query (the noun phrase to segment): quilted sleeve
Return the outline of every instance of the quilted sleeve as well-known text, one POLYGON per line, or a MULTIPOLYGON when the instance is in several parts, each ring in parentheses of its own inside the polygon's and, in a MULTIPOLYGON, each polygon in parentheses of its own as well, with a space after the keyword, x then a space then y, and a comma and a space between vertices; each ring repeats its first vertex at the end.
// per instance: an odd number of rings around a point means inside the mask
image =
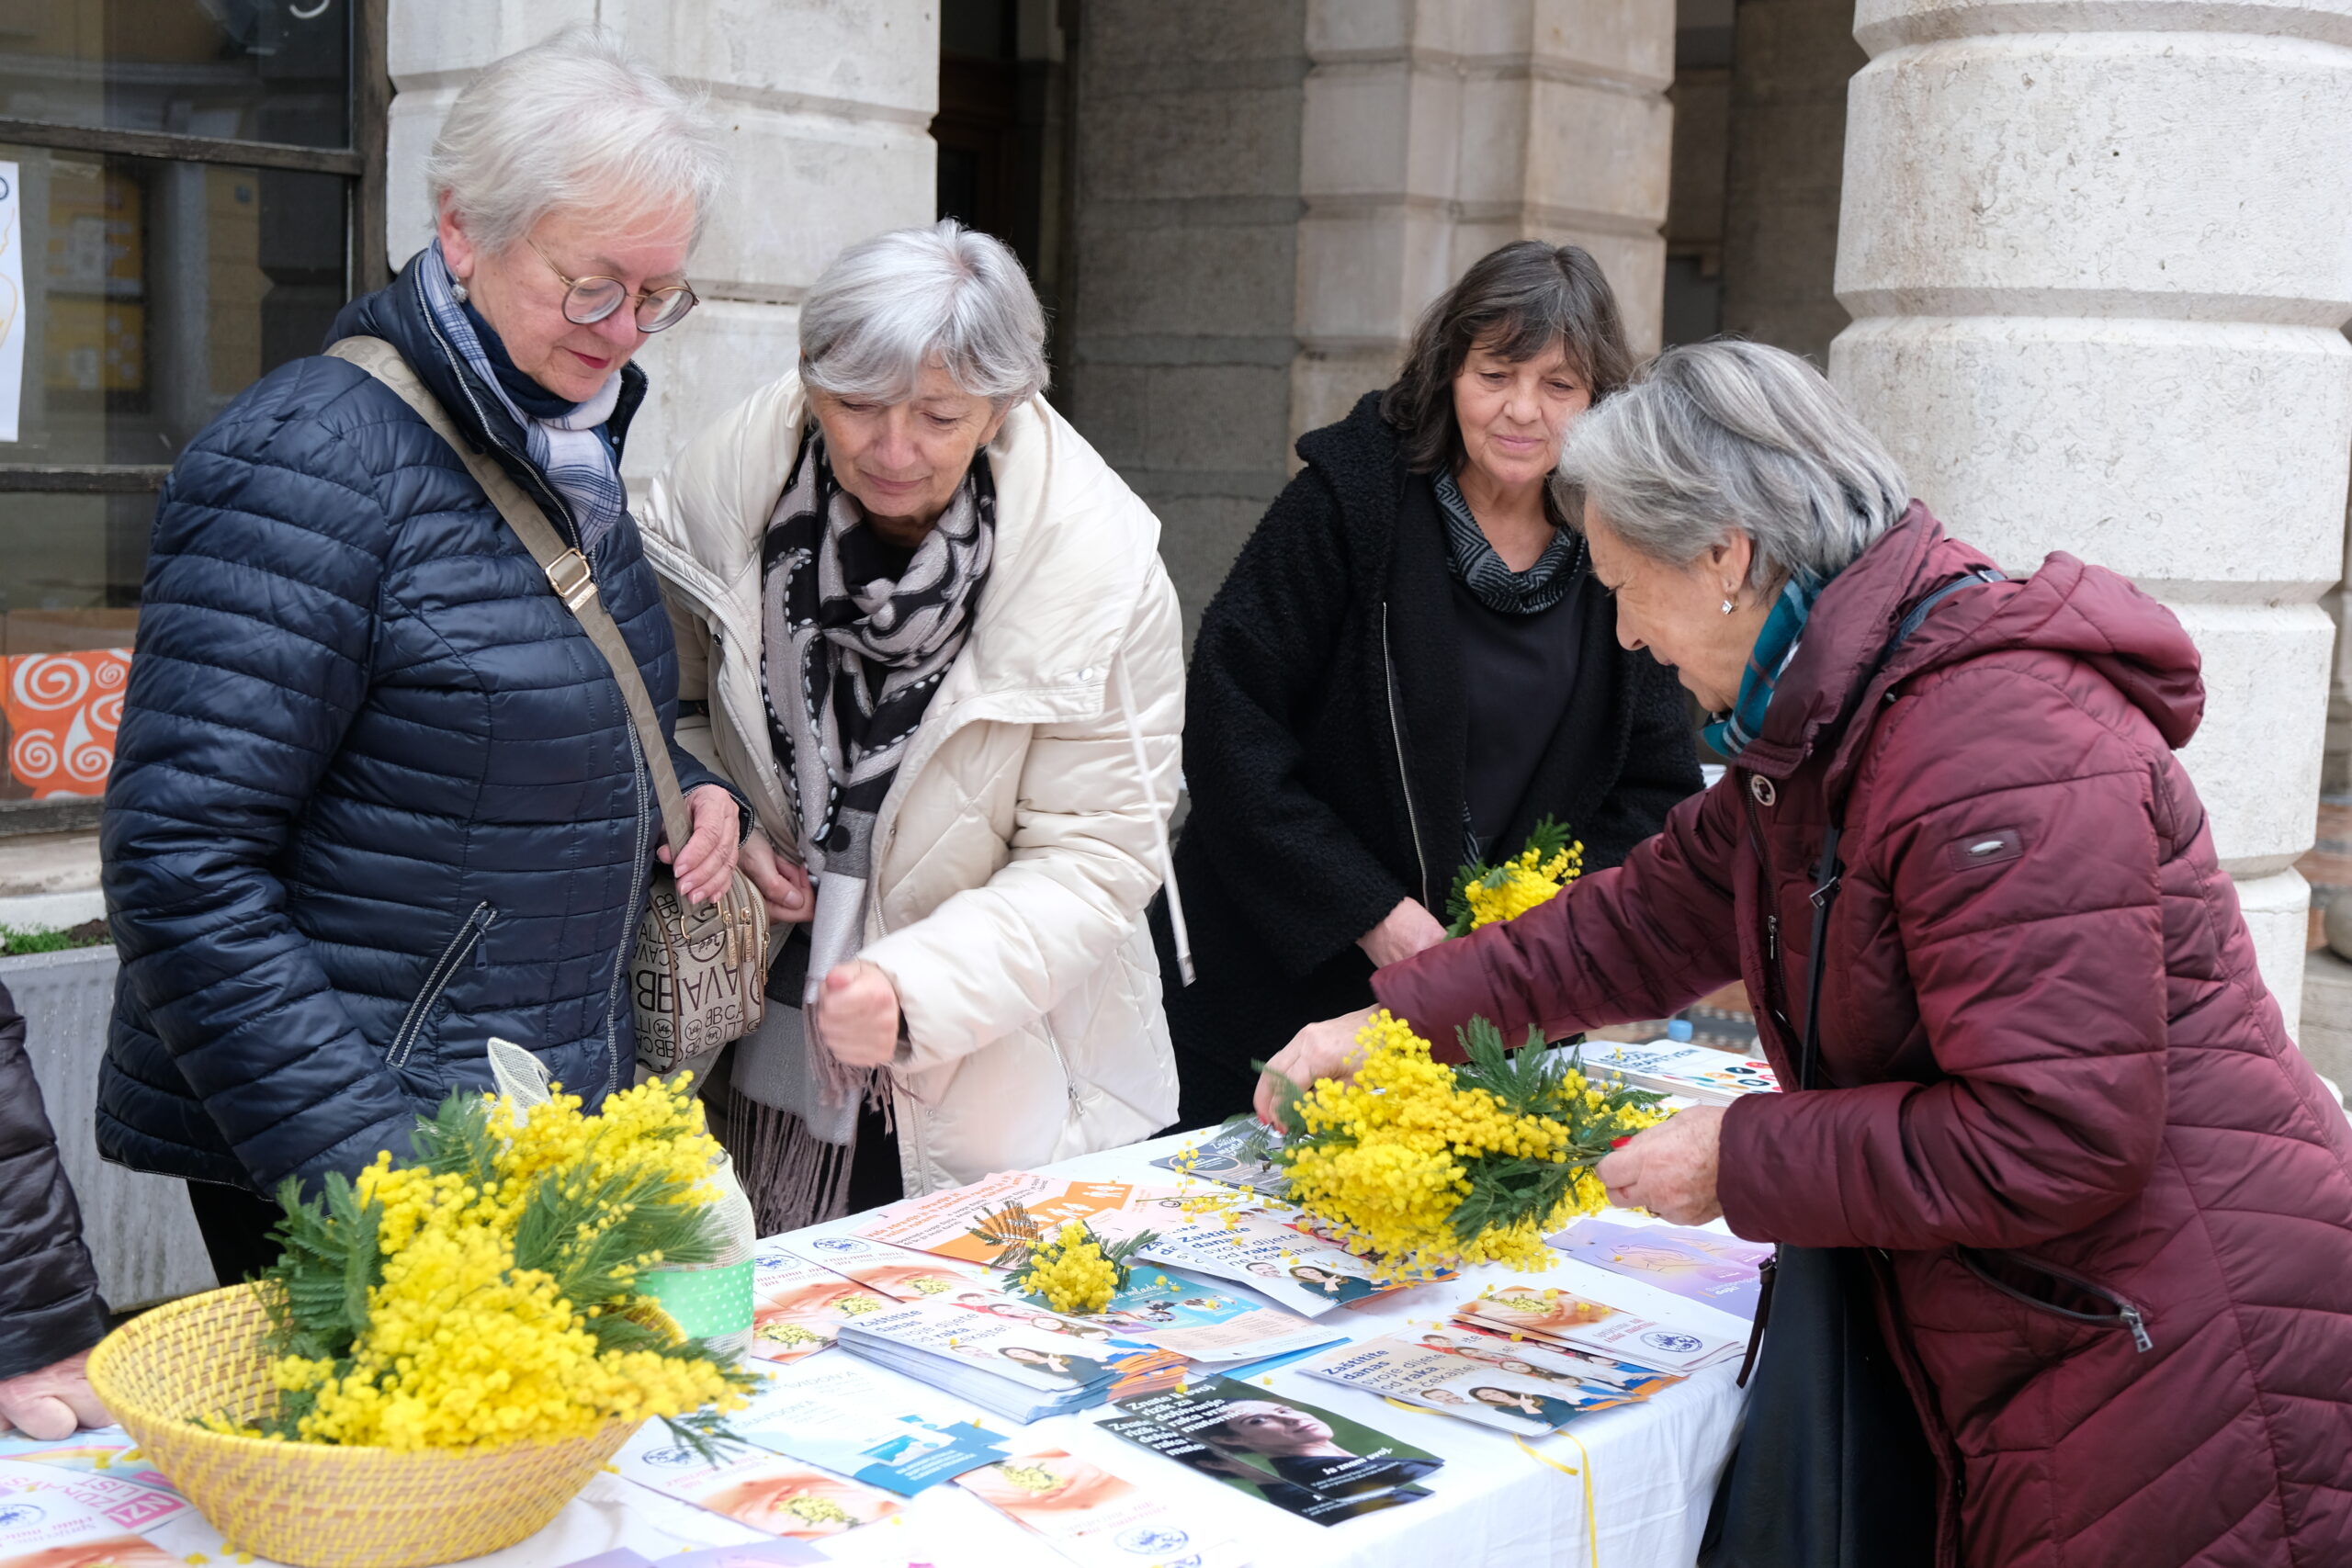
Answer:
POLYGON ((59 1160, 52 1131, 25 1050, 26 1028, 5 987, 0 987, 0 1382, 34 1371, 91 1348, 107 1332, 107 1312, 84 1241, 75 1199, 59 1160))
POLYGON ((290 923, 281 874, 291 830, 368 693, 378 597, 393 532, 383 497, 399 491, 399 468, 379 475, 361 456, 406 450, 387 428, 407 412, 371 413, 355 393, 365 373, 333 360, 306 360, 264 379, 199 437, 176 462, 156 515, 137 639, 102 825, 103 881, 125 982, 258 1190, 288 1176, 355 1170, 386 1146, 404 1153, 413 1114, 394 1076, 358 1032, 304 936, 290 923))
POLYGON ((1586 876, 1536 908, 1374 972, 1372 984, 1376 999, 1432 1042, 1440 1059, 1461 1060, 1454 1032, 1475 1016, 1495 1021, 1513 1044, 1535 1026, 1549 1039, 1613 1023, 1665 1016, 1738 976, 1738 963, 1730 876, 1740 825, 1734 786, 1720 784, 1675 807, 1659 834, 1636 845, 1622 865, 1586 876))
POLYGON ((1883 736, 1885 806, 1848 873, 1883 884, 1928 1040, 1945 1078, 1746 1098, 1729 1109, 1722 1133, 1720 1197, 1731 1225, 1743 1235, 1814 1247, 2017 1247, 2077 1230, 2121 1204, 2143 1187, 2158 1155, 2166 1109, 2166 984, 2153 784, 2143 758, 2077 712, 2050 682, 1989 671, 1957 673, 1902 716, 1903 738, 1883 736), (2000 749, 1962 750, 1965 737, 1995 733, 2000 749))

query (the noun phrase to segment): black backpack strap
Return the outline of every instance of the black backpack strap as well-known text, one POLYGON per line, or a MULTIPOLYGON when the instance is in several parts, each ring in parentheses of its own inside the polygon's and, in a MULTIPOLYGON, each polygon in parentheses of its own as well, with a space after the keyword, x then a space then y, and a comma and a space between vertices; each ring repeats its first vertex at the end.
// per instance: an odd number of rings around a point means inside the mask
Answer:
MULTIPOLYGON (((1809 1089, 1816 1087, 1819 1039, 1818 1015, 1825 951, 1830 910, 1838 892, 1843 869, 1838 853, 1842 829, 1843 803, 1832 801, 1810 901, 1814 909, 1797 1089, 1809 1089)), ((1917 631, 1935 606, 1965 588, 2006 581, 1998 572, 1980 567, 1926 595, 1905 615, 1856 688, 1865 693, 1897 649, 1917 631)), ((1866 726, 1873 716, 1861 716, 1866 726)))

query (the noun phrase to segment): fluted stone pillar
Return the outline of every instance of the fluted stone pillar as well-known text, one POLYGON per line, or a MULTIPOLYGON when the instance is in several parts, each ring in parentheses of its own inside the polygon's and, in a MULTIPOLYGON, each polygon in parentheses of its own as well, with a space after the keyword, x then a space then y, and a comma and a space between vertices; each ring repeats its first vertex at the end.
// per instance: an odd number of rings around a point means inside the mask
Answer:
POLYGON ((2197 4, 2188 0, 1860 0, 1855 34, 1871 58, 1851 85, 1836 286, 1854 321, 1833 344, 1830 370, 1947 525, 2018 570, 2059 548, 2125 572, 2177 613, 2201 650, 2208 694, 2204 728, 2184 753, 2255 938, 2263 974, 2293 1028, 2300 1004, 2307 892, 2291 863, 2312 840, 2328 687, 2331 628, 2318 601, 2339 577, 2352 408, 2352 350, 2336 330, 2352 312, 2352 0, 2197 4))
POLYGON ((1307 79, 1302 141, 1295 359, 1291 409, 1294 434, 1340 418, 1362 392, 1393 379, 1413 323, 1423 307, 1479 255, 1514 238, 1582 244, 1600 264, 1617 290, 1636 350, 1654 351, 1659 340, 1671 120, 1675 8, 1654 0, 1307 0, 1307 79))
POLYGON ((928 131, 938 89, 938 11, 926 0, 391 0, 388 31, 394 96, 389 132, 389 248, 395 266, 431 238, 423 163, 449 103, 480 66, 571 23, 596 21, 618 32, 643 62, 711 101, 733 158, 724 196, 709 218, 689 273, 704 303, 689 320, 640 351, 652 389, 631 432, 624 468, 641 484, 705 423, 796 362, 797 304, 827 262, 849 243, 885 230, 931 220, 935 211, 935 152, 928 131))

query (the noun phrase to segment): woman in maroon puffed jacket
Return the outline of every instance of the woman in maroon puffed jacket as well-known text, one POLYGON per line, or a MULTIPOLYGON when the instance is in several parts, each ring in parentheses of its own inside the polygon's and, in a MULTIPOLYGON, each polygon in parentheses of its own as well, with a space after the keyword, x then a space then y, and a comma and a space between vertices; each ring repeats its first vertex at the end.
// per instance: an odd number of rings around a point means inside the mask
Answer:
MULTIPOLYGON (((1685 1111, 1603 1162, 1612 1198, 1688 1224, 1723 1215, 1739 1235, 1801 1246, 1882 1248, 1880 1317, 1943 1471, 1944 1561, 2006 1568, 2100 1564, 2334 1568, 2352 1562, 2352 1128, 2284 1032, 2191 782, 2172 753, 2194 734, 2203 705, 2196 651, 2173 616, 2116 575, 2057 553, 2026 581, 1979 581, 1935 604, 1882 668, 1871 667, 1908 612, 1989 564, 1912 502, 1897 468, 1810 366, 1762 345, 1719 342, 1672 351, 1573 432, 1562 476, 1584 489, 1589 552, 1628 647, 1647 647, 1720 716, 1709 738, 1734 765, 1626 860, 1524 916, 1377 973, 1375 996, 1436 1042, 1478 1013, 1514 1037, 1663 1016, 1736 977, 1746 981, 1774 1066, 1794 1083, 1818 858, 1833 806, 1842 804, 1842 886, 1828 923, 1820 1007, 1821 1089, 1685 1111)), ((1361 1014, 1307 1029, 1272 1065, 1298 1082, 1347 1070, 1361 1014)))

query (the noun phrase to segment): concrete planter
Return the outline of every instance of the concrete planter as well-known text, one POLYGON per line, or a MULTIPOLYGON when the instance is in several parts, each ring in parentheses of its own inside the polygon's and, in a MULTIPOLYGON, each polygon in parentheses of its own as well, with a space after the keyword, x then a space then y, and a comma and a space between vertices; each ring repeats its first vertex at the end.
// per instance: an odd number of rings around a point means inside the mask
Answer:
POLYGON ((110 1165, 100 1159, 93 1138, 96 1089, 119 963, 110 945, 56 953, 0 956, 0 979, 28 1021, 27 1050, 80 1206, 85 1232, 107 1301, 119 1310, 210 1288, 216 1283, 181 1182, 110 1165))

